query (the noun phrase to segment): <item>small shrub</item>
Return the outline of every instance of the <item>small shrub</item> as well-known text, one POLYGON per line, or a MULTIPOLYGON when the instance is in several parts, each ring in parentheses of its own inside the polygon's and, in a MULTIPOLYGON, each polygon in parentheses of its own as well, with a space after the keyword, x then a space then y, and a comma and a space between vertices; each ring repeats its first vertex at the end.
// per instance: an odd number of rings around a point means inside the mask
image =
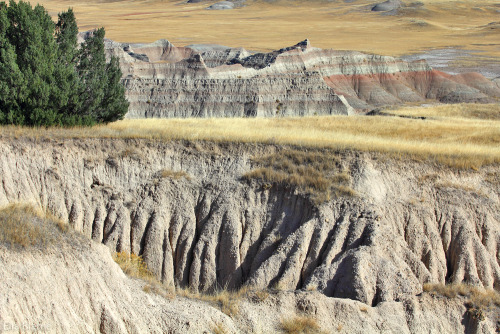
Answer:
POLYGON ((132 277, 137 278, 143 279, 149 281, 155 278, 154 276, 148 268, 142 257, 135 254, 130 254, 126 252, 118 252, 113 255, 114 261, 118 264, 125 274, 132 277))
POLYGON ((485 318, 484 311, 482 308, 473 306, 469 308, 468 307, 468 312, 472 319, 473 319, 480 322, 481 320, 482 322, 485 318))
POLYGON ((270 294, 267 290, 257 290, 252 293, 252 300, 255 302, 260 303, 266 301, 270 294))
POLYGON ((282 319, 280 325, 283 332, 291 334, 311 334, 320 332, 320 327, 315 319, 310 317, 302 316, 295 316, 294 318, 288 319, 282 319))

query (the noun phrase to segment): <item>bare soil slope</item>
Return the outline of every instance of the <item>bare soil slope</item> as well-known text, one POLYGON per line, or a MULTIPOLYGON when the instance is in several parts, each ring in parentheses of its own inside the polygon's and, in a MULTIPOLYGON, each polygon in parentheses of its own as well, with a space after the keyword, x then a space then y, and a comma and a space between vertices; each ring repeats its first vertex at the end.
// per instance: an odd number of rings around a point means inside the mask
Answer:
POLYGON ((483 309, 480 318, 466 306, 464 299, 450 300, 421 293, 423 283, 466 283, 498 290, 500 283, 499 252, 500 248, 499 167, 484 167, 479 171, 457 171, 420 162, 397 161, 373 154, 322 152, 338 156, 339 167, 349 174, 349 183, 358 195, 336 197, 319 204, 303 191, 257 180, 243 181, 242 176, 255 167, 250 158, 286 149, 273 146, 176 142, 164 143, 146 140, 78 139, 38 140, 34 138, 15 139, 4 137, 0 143, 0 205, 16 202, 28 202, 53 212, 83 234, 72 241, 64 240, 43 251, 13 251, 0 245, 0 289, 6 292, 0 300, 0 315, 3 322, 15 326, 38 324, 53 332, 200 332, 222 327, 231 332, 270 333, 280 329, 280 320, 302 315, 315 319, 323 330, 366 333, 386 330, 395 332, 490 333, 497 329, 497 307, 483 309), (257 289, 272 287, 280 291, 261 299, 250 292, 241 302, 237 315, 228 316, 207 304, 180 298, 171 300, 142 291, 145 282, 128 279, 112 260, 109 251, 125 251, 142 255, 155 276, 167 286, 179 285, 207 292, 222 288, 238 288, 245 284, 257 289))

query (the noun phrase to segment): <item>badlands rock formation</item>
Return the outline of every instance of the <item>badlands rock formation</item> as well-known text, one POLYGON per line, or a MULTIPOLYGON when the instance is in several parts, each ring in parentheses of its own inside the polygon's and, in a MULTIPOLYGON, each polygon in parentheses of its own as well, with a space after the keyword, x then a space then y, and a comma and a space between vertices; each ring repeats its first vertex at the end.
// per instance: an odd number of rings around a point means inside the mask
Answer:
POLYGON ((57 332, 148 332, 201 333, 220 323, 230 332, 275 333, 282 317, 290 318, 300 313, 315 317, 327 332, 343 330, 354 333, 379 332, 493 333, 496 329, 497 308, 485 310, 485 321, 476 321, 461 301, 421 295, 423 283, 461 282, 500 290, 500 170, 496 167, 484 168, 480 171, 460 172, 424 163, 393 161, 371 154, 325 152, 339 155, 344 168, 348 170, 357 196, 336 198, 320 205, 313 203, 307 195, 280 186, 264 187, 256 181, 243 181, 241 176, 253 168, 251 158, 284 149, 266 145, 166 143, 145 140, 97 139, 16 139, 5 137, 0 139, 0 206, 18 202, 28 202, 53 212, 86 237, 79 237, 77 245, 65 242, 47 252, 13 252, 0 245, 0 321, 9 324, 42 324, 57 332), (240 304, 240 316, 231 318, 206 304, 178 298, 174 301, 142 292, 143 283, 126 278, 109 256, 114 251, 132 252, 142 255, 155 276, 167 286, 182 286, 208 292, 222 288, 236 289, 244 285, 283 290, 262 301, 250 298, 240 304), (184 177, 170 178, 172 170, 187 173, 184 177))
POLYGON ((450 75, 433 69, 424 61, 406 62, 396 58, 348 51, 326 50, 315 48, 306 40, 294 46, 267 53, 252 53, 242 48, 232 48, 220 46, 197 45, 177 48, 165 39, 151 44, 123 44, 107 41, 107 48, 109 53, 119 57, 128 98, 131 104, 127 117, 132 118, 155 117, 258 117, 347 114, 366 112, 378 107, 406 102, 424 102, 429 99, 444 102, 488 102, 500 97, 500 89, 496 84, 477 73, 450 75))
POLYGON ((499 176, 498 168, 482 172, 459 173, 414 163, 404 167, 394 162, 380 162, 370 155, 343 155, 342 160, 345 168, 352 171, 352 185, 360 196, 336 198, 322 205, 315 205, 308 197, 293 190, 275 186, 266 190, 256 183, 243 181, 241 176, 252 169, 250 157, 279 149, 272 147, 228 146, 228 154, 220 155, 217 146, 201 150, 180 144, 160 144, 146 141, 90 140, 65 140, 60 143, 3 141, 0 147, 0 205, 16 202, 30 202, 54 212, 88 237, 106 245, 113 251, 124 251, 140 254, 157 277, 171 287, 175 284, 208 291, 222 287, 237 288, 247 283, 261 288, 277 286, 288 289, 315 288, 328 296, 354 299, 372 305, 420 293, 424 282, 464 282, 489 288, 500 289, 500 226, 499 187, 485 175, 499 176), (189 177, 174 180, 165 175, 164 170, 185 171, 189 177))

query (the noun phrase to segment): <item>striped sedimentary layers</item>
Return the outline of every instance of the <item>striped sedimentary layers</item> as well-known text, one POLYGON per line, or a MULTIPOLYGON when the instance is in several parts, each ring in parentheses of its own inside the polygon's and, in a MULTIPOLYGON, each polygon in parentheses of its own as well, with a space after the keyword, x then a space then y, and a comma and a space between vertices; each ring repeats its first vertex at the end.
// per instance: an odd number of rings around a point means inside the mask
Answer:
POLYGON ((108 52, 120 58, 130 108, 127 117, 131 118, 154 117, 267 117, 342 114, 346 115, 358 112, 365 112, 378 107, 409 102, 424 102, 429 99, 444 102, 488 102, 500 96, 500 87, 477 73, 462 74, 453 76, 433 69, 424 61, 407 62, 396 58, 349 51, 325 50, 312 47, 307 39, 293 46, 267 53, 252 53, 242 48, 231 48, 218 45, 195 45, 177 48, 165 39, 149 44, 120 44, 111 41, 107 43, 108 52))

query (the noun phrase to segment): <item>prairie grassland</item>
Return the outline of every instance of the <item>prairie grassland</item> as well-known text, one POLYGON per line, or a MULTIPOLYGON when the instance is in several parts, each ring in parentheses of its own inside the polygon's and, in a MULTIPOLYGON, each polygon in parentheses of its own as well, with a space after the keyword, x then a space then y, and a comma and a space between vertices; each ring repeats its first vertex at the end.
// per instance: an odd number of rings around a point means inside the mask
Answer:
POLYGON ((454 104, 452 105, 437 105, 424 108, 420 107, 413 107, 399 108, 386 111, 388 114, 399 115, 417 117, 448 118, 469 119, 500 120, 500 104, 454 104))
POLYGON ((424 120, 398 117, 376 116, 321 116, 297 118, 222 118, 200 119, 147 119, 135 120, 129 119, 91 128, 75 128, 71 129, 51 128, 26 128, 10 126, 2 127, 1 135, 5 137, 58 138, 140 138, 162 140, 176 140, 257 143, 285 145, 304 147, 383 152, 396 156, 435 160, 457 168, 477 168, 486 164, 495 164, 500 162, 500 121, 496 118, 500 111, 500 105, 496 104, 481 106, 461 104, 432 107, 414 107, 387 111, 396 114, 435 115, 424 120), (491 115, 484 119, 483 113, 491 115))
POLYGON ((107 29, 107 37, 117 41, 143 43, 165 38, 179 46, 197 43, 214 43, 260 51, 271 50, 294 44, 308 37, 315 47, 353 50, 398 56, 432 48, 455 47, 486 52, 481 55, 499 56, 498 37, 498 8, 495 0, 473 0, 465 1, 421 0, 422 6, 403 10, 397 15, 382 15, 370 11, 371 6, 384 0, 363 0, 342 2, 293 0, 280 0, 269 2, 248 0, 242 9, 214 11, 204 9, 217 1, 207 1, 191 4, 178 0, 135 1, 131 0, 113 1, 39 0, 53 16, 69 7, 74 8, 81 31, 103 26, 107 29))

